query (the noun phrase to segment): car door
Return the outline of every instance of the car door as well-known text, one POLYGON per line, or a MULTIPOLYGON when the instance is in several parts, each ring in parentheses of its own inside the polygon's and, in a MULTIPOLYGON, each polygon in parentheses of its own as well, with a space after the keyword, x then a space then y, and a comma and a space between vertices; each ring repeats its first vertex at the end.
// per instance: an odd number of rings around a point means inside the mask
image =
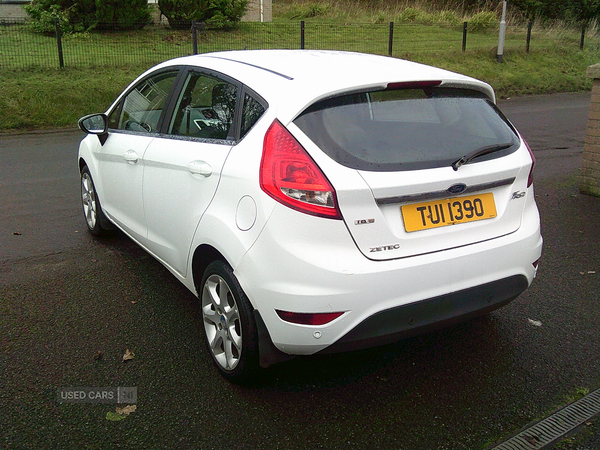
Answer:
POLYGON ((109 132, 106 140, 95 155, 102 182, 101 191, 103 208, 112 221, 138 241, 142 241, 146 236, 146 230, 142 186, 144 166, 144 157, 147 147, 156 138, 161 118, 164 113, 169 93, 178 74, 178 70, 171 69, 153 74, 141 81, 125 95, 109 114, 109 132))
POLYGON ((144 193, 144 205, 148 230, 147 247, 156 256, 182 276, 186 276, 186 267, 190 245, 199 222, 215 194, 226 158, 235 140, 235 115, 240 89, 236 83, 217 74, 190 69, 181 84, 181 89, 174 103, 174 109, 165 136, 152 141, 146 150, 144 158, 145 166, 143 185, 144 193))

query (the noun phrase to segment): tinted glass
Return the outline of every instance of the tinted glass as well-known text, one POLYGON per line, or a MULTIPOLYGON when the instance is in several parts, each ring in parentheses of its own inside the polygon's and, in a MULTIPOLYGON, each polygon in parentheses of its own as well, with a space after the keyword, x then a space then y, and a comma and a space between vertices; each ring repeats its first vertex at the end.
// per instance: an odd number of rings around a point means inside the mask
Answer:
POLYGON ((227 139, 231 130, 237 99, 237 87, 220 79, 197 72, 190 72, 177 102, 173 119, 169 129, 170 134, 193 137, 212 139, 227 139))
POLYGON ((476 91, 441 87, 437 88, 386 90, 340 96, 321 101, 311 106, 293 122, 329 156, 341 164, 355 169, 373 171, 400 171, 449 166, 456 160, 484 149, 503 148, 476 158, 473 162, 500 157, 515 151, 520 144, 517 135, 497 108, 483 94, 476 91))
POLYGON ((262 104, 250 96, 251 95, 246 94, 245 96, 242 115, 242 120, 241 133, 240 137, 243 137, 247 133, 263 114, 265 110, 262 104))
POLYGON ((109 128, 114 129, 147 132, 157 132, 160 117, 165 107, 166 100, 176 77, 178 73, 176 70, 169 72, 164 72, 150 77, 139 83, 122 101, 111 113, 109 117, 109 128))

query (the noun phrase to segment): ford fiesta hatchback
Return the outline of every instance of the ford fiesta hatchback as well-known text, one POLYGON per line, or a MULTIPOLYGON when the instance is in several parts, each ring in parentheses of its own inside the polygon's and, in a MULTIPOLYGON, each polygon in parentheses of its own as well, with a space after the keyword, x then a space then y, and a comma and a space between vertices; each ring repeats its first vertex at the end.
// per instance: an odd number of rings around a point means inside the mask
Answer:
POLYGON ((534 158, 525 141, 495 105, 494 90, 486 83, 447 71, 397 59, 348 52, 267 50, 214 53, 180 58, 160 64, 135 80, 105 113, 82 117, 79 127, 88 134, 81 143, 78 156, 83 210, 89 231, 96 236, 116 226, 154 256, 199 298, 208 349, 221 373, 235 382, 289 356, 344 351, 382 344, 491 311, 517 298, 533 281, 542 246, 539 218, 532 187, 534 158))

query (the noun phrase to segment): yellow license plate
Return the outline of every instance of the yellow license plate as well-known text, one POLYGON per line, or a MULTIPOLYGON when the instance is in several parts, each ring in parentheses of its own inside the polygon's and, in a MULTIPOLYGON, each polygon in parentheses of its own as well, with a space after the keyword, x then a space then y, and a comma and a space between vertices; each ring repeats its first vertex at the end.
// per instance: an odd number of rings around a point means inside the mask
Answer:
POLYGON ((457 224, 493 218, 497 215, 494 198, 492 193, 446 199, 414 204, 404 205, 401 208, 403 218, 406 231, 411 232, 457 224))

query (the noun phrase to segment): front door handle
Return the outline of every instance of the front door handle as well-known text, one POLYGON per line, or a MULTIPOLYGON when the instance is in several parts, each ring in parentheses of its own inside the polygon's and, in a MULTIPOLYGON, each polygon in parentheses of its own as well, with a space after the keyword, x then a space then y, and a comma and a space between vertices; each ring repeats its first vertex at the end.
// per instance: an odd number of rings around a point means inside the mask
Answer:
POLYGON ((193 161, 188 164, 188 168, 189 172, 193 175, 200 175, 206 177, 210 177, 212 174, 212 168, 207 162, 203 161, 193 161))
POLYGON ((134 150, 129 150, 123 154, 123 156, 124 160, 131 164, 134 164, 138 162, 139 158, 137 154, 134 150))

